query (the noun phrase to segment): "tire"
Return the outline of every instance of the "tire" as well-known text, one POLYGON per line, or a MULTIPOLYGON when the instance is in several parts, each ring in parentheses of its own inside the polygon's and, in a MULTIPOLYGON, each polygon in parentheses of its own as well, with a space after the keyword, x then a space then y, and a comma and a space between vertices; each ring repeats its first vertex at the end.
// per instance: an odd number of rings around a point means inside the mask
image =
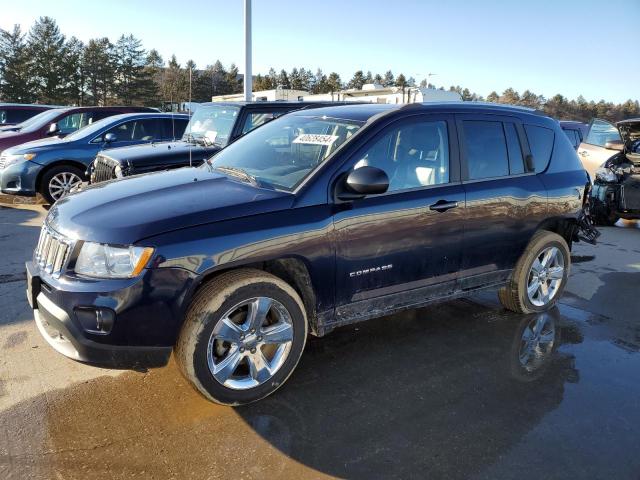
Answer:
POLYGON ((558 234, 545 230, 541 230, 535 233, 527 247, 519 259, 507 282, 506 286, 499 290, 498 294, 501 304, 507 309, 519 313, 536 313, 546 311, 553 307, 562 295, 567 282, 570 266, 570 252, 566 241, 558 234), (543 254, 550 252, 549 265, 545 266, 541 260, 543 254), (533 294, 529 294, 528 287, 533 287, 538 285, 533 294), (554 252, 560 253, 552 259, 554 252), (541 275, 536 275, 535 271, 539 271, 541 275), (549 294, 547 299, 545 292, 549 294))
POLYGON ((303 303, 300 297, 292 287, 281 279, 263 271, 254 269, 242 269, 224 273, 203 285, 195 295, 190 305, 176 345, 175 356, 182 374, 200 393, 210 400, 225 405, 242 405, 262 399, 277 390, 289 377, 297 365, 305 346, 308 330, 308 324, 303 303), (250 311, 267 312, 263 315, 255 315, 256 321, 251 323, 250 311), (277 340, 276 334, 291 341, 281 343, 268 343, 277 340), (252 334, 251 325, 260 326, 252 334))
POLYGON ((47 169, 41 179, 39 190, 40 193, 47 202, 47 203, 52 204, 70 193, 71 189, 77 185, 76 180, 82 181, 84 178, 84 173, 80 168, 70 165, 60 165, 47 169), (64 187, 60 195, 56 195, 57 190, 52 187, 55 186, 60 186, 64 179, 69 179, 68 185, 69 189, 64 192, 64 187))

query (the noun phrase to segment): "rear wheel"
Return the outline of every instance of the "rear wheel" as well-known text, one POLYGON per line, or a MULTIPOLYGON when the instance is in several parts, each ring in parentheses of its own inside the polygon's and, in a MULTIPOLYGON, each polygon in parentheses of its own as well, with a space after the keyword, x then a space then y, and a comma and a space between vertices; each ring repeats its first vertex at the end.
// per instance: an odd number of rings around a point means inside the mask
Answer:
POLYGON ((542 230, 535 234, 517 263, 506 285, 499 292, 499 299, 504 307, 515 312, 524 313, 532 313, 545 311, 553 307, 561 296, 567 282, 570 265, 570 252, 567 244, 563 237, 555 233, 542 230))
POLYGON ((246 269, 225 273, 204 285, 196 295, 188 311, 176 348, 176 359, 185 377, 206 397, 218 403, 230 405, 246 404, 260 399, 272 393, 288 379, 300 359, 306 341, 307 331, 307 321, 302 301, 297 293, 284 281, 263 271, 246 269))
POLYGON ((40 193, 49 204, 52 204, 75 190, 83 182, 84 174, 81 169, 70 165, 61 165, 48 169, 42 177, 40 188, 40 193))

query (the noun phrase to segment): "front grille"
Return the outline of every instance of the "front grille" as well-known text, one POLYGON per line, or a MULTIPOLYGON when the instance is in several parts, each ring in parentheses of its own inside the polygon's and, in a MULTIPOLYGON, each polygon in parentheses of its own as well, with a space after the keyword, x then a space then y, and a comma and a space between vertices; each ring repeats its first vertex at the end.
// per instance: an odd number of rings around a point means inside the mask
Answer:
POLYGON ((34 263, 38 264, 45 272, 50 274, 54 277, 59 277, 65 267, 74 245, 74 241, 55 232, 45 224, 42 228, 38 243, 34 253, 34 263))
POLYGON ((119 163, 102 155, 98 155, 95 160, 93 166, 93 170, 91 176, 91 183, 98 183, 118 178, 115 170, 119 163))

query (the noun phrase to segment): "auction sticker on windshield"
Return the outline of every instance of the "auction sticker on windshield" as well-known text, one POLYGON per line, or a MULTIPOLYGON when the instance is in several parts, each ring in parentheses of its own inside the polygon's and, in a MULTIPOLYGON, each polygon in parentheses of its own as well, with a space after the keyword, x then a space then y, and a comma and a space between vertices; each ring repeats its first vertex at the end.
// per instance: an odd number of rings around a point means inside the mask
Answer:
POLYGON ((319 134, 303 134, 296 137, 293 141, 293 143, 308 144, 314 145, 331 146, 339 137, 335 135, 319 134))

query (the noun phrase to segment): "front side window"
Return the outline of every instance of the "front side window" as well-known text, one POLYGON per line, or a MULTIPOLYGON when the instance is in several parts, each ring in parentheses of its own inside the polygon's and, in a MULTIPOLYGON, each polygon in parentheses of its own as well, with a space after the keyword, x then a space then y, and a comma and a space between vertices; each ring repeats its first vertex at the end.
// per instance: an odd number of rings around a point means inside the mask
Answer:
POLYGON ((607 142, 612 141, 621 141, 620 135, 616 127, 610 123, 596 118, 592 123, 584 143, 586 143, 597 146, 604 147, 607 142))
POLYGON ((215 155, 204 164, 203 168, 217 169, 223 173, 241 172, 252 177, 261 185, 290 191, 296 188, 315 168, 326 160, 340 146, 351 138, 361 126, 361 122, 318 117, 293 115, 281 117, 251 132, 215 155))
POLYGON ((473 180, 505 176, 509 175, 509 160, 505 135, 502 122, 490 121, 466 120, 462 122, 464 135, 464 148, 468 170, 468 179, 473 180))
POLYGON ((134 141, 145 142, 159 139, 156 119, 144 119, 125 122, 110 129, 102 135, 95 139, 94 142, 103 142, 106 134, 110 133, 116 136, 116 141, 119 142, 128 141, 126 142, 134 141))
POLYGON ((227 145, 230 139, 235 122, 241 108, 235 106, 219 105, 212 105, 210 106, 200 106, 193 115, 187 127, 183 138, 188 141, 192 140, 201 143, 223 147, 227 145))
POLYGON ((58 121, 58 127, 61 134, 69 134, 89 124, 89 116, 86 112, 84 113, 76 113, 68 115, 64 117, 58 121))
POLYGON ((389 192, 442 184, 449 182, 449 150, 447 126, 446 121, 416 121, 391 128, 361 154, 354 167, 371 166, 381 169, 386 173, 389 179, 389 192))
POLYGON ((531 152, 533 156, 535 165, 535 172, 538 173, 545 171, 549 163, 553 149, 554 140, 555 136, 553 130, 544 127, 529 125, 524 125, 524 127, 528 140, 531 152))
POLYGON ((281 112, 255 112, 248 114, 245 120, 242 131, 243 135, 263 124, 281 115, 281 112))

